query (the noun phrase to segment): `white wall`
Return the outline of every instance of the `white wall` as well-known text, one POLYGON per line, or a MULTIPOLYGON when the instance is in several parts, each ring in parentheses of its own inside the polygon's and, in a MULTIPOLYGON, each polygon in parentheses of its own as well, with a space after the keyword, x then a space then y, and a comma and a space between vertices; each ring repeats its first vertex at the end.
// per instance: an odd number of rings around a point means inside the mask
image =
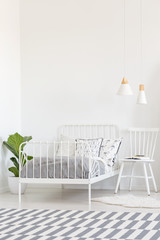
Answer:
MULTIPOLYGON (((21 107, 20 96, 21 85, 20 80, 20 43, 19 32, 20 28, 19 23, 19 0, 0 0, 0 99, 1 127, 0 136, 3 140, 7 140, 8 135, 13 133, 16 131, 20 131, 21 125, 21 115, 20 111, 21 107)), ((4 148, 2 150, 2 156, 0 156, 0 192, 7 189, 7 165, 9 157, 6 156, 6 152, 4 148)), ((0 149, 2 142, 0 139, 0 149)))
MULTIPOLYGON (((135 105, 136 100, 141 71, 140 60, 140 17, 139 0, 126 0, 126 39, 127 61, 127 77, 134 91, 134 97, 119 97, 115 94, 120 84, 123 74, 123 0, 20 0, 20 6, 21 14, 20 19, 21 23, 22 95, 22 125, 23 133, 30 135, 37 139, 54 139, 58 125, 70 123, 117 123, 123 130, 130 126, 139 126, 160 127, 160 121, 159 93, 160 79, 160 17, 159 13, 160 7, 160 0, 144 0, 144 27, 143 31, 144 45, 144 80, 146 92, 148 100, 148 105, 144 106, 135 105)), ((158 160, 153 167, 156 172, 156 178, 160 186, 159 170, 160 166, 160 162, 158 160)), ((159 150, 157 150, 156 159, 159 160, 159 150)), ((140 184, 136 184, 144 189, 144 183, 140 184)), ((126 143, 124 150, 128 147, 126 143)))

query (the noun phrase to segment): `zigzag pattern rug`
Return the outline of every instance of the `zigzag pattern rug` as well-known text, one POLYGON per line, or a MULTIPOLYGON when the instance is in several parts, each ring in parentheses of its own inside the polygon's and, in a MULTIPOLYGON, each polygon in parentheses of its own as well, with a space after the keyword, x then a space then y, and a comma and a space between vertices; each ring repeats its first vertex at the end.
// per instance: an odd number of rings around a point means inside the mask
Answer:
POLYGON ((3 240, 51 240, 53 239, 58 240, 103 240, 107 239, 114 240, 118 239, 133 240, 156 240, 160 239, 160 215, 159 213, 121 212, 111 212, 89 211, 67 210, 43 210, 21 209, 0 209, 0 239, 3 240))

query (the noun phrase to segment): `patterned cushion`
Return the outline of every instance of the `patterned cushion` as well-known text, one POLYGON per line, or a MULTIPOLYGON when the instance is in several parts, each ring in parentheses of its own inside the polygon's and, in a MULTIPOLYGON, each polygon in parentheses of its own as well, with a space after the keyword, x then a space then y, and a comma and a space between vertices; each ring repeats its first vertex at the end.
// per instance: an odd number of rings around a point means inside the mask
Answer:
POLYGON ((112 167, 113 166, 117 155, 122 141, 122 138, 118 139, 113 139, 107 140, 109 139, 103 139, 103 140, 100 151, 100 157, 105 160, 106 160, 108 166, 112 167))
POLYGON ((97 138, 99 139, 76 139, 77 144, 76 147, 76 154, 77 156, 90 157, 88 156, 95 157, 99 157, 101 144, 103 139, 101 138, 97 138))

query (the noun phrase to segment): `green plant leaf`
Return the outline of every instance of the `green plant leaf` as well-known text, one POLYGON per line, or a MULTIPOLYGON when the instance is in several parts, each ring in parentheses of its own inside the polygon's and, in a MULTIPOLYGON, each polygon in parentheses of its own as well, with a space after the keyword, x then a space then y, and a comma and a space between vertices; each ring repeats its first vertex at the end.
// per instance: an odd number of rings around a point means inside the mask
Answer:
MULTIPOLYGON (((27 136, 24 137, 17 133, 14 134, 9 136, 8 140, 6 141, 8 142, 4 141, 3 143, 18 159, 19 157, 19 148, 21 144, 27 141, 29 141, 33 138, 30 136, 27 137, 27 136)), ((22 147, 22 151, 23 149, 25 145, 25 143, 22 147)))
POLYGON ((19 172, 16 167, 10 167, 8 170, 13 173, 15 177, 19 177, 19 172))
POLYGON ((24 137, 17 133, 14 134, 9 136, 8 140, 3 142, 3 143, 8 149, 9 150, 13 153, 15 157, 10 158, 10 159, 13 163, 15 167, 13 167, 9 168, 9 172, 10 170, 17 178, 19 175, 19 161, 21 161, 20 163, 23 167, 26 163, 26 160, 30 160, 34 157, 30 156, 26 156, 28 155, 24 152, 21 153, 20 160, 19 157, 19 148, 22 143, 24 143, 21 148, 22 152, 23 151, 25 144, 26 146, 25 142, 27 142, 31 140, 33 138, 30 136, 26 136, 24 137))
POLYGON ((21 153, 21 165, 24 166, 26 162, 27 157, 26 153, 22 154, 24 153, 21 153))
POLYGON ((24 139, 20 134, 16 133, 14 134, 9 136, 8 140, 7 141, 8 145, 10 145, 13 149, 14 147, 15 152, 19 155, 19 147, 24 141, 24 139))
POLYGON ((3 143, 8 149, 9 150, 15 155, 15 157, 19 158, 19 155, 13 147, 9 145, 6 141, 3 141, 3 143))
POLYGON ((19 163, 17 159, 13 157, 10 158, 10 159, 13 163, 14 165, 17 169, 19 172, 19 163))
POLYGON ((25 136, 24 138, 23 136, 24 142, 30 142, 28 141, 32 140, 32 136, 25 136))
MULTIPOLYGON (((24 141, 22 142, 30 142, 28 141, 32 140, 32 136, 27 136, 23 137, 24 141)), ((26 144, 23 144, 21 150, 23 150, 26 144)))
POLYGON ((34 158, 31 156, 27 156, 27 160, 32 160, 34 158))

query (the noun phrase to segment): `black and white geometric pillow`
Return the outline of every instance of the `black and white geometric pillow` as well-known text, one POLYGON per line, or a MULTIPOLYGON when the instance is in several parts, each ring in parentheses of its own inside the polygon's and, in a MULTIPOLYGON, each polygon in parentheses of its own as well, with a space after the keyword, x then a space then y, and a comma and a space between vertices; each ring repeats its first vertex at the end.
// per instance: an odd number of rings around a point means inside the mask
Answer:
POLYGON ((97 138, 99 139, 76 139, 77 144, 76 145, 76 156, 80 156, 83 157, 81 156, 88 158, 90 156, 94 158, 95 157, 99 157, 101 144, 102 144, 102 140, 104 139, 101 138, 97 138))
POLYGON ((119 150, 122 140, 122 138, 118 138, 120 139, 103 139, 101 146, 100 153, 100 157, 106 161, 107 165, 111 167, 114 166, 115 160, 119 150))

